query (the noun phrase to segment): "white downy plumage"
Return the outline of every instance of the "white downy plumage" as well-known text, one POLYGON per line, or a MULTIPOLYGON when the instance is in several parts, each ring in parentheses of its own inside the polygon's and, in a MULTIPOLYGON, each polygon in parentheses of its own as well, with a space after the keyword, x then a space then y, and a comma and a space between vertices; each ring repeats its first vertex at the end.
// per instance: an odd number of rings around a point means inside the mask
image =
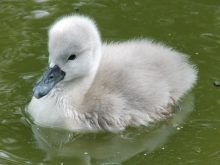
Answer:
POLYGON ((161 44, 156 44, 146 39, 134 40, 130 40, 126 42, 106 43, 102 44, 99 32, 93 20, 85 16, 77 15, 71 15, 60 19, 52 25, 49 31, 49 39, 48 43, 49 51, 49 68, 53 68, 57 65, 65 75, 48 93, 40 98, 33 97, 26 111, 33 117, 34 123, 45 126, 58 127, 75 131, 93 131, 104 130, 113 131, 122 130, 127 126, 132 126, 147 125, 151 122, 158 120, 170 113, 170 106, 174 105, 180 98, 185 93, 192 87, 196 80, 197 71, 194 65, 189 64, 187 56, 161 44))

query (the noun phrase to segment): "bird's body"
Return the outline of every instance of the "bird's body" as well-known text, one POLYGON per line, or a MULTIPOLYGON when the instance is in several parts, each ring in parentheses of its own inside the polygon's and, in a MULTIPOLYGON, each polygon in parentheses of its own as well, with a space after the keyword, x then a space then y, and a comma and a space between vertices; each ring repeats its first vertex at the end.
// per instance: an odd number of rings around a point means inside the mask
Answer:
MULTIPOLYGON (((147 125, 151 122, 163 118, 165 114, 169 113, 169 106, 174 104, 186 92, 192 87, 196 80, 196 70, 193 65, 189 64, 187 56, 177 52, 161 44, 156 44, 151 41, 145 39, 137 40, 132 40, 120 43, 102 43, 95 25, 89 18, 82 16, 69 16, 61 19, 52 26, 49 32, 49 51, 50 55, 49 60, 51 70, 57 66, 63 74, 57 83, 50 88, 49 92, 41 91, 47 87, 42 88, 42 84, 35 86, 35 95, 29 105, 27 110, 37 124, 48 126, 59 127, 75 131, 91 131, 104 130, 115 131, 124 129, 127 126, 132 126, 147 125)), ((46 78, 42 78, 41 82, 47 82, 46 78)), ((44 76, 50 81, 51 76, 44 76)))

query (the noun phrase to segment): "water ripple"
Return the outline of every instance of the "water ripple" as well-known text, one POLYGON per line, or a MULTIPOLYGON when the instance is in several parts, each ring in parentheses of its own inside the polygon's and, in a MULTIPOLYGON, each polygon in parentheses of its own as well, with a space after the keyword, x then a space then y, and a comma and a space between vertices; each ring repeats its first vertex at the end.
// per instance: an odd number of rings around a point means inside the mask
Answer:
POLYGON ((220 44, 220 35, 216 35, 211 33, 204 33, 199 36, 201 37, 208 40, 218 42, 216 43, 220 44))

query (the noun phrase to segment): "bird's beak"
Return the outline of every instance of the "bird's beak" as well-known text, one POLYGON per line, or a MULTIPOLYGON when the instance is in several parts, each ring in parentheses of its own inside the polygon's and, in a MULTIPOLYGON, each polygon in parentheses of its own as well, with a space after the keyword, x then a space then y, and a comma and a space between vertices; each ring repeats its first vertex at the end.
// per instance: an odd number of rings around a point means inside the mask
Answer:
POLYGON ((64 72, 56 65, 52 68, 49 67, 48 69, 41 80, 39 81, 33 89, 34 94, 35 98, 39 99, 44 96, 48 94, 53 88, 56 84, 57 84, 62 80, 63 80, 65 76, 65 72, 64 72))

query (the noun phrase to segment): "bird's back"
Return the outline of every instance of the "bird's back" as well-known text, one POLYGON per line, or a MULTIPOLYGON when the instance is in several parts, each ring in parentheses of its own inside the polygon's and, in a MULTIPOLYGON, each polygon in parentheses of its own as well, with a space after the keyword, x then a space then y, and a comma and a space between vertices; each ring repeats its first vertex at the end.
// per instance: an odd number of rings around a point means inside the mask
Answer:
POLYGON ((161 118, 166 111, 166 107, 178 100, 185 92, 191 88, 196 79, 196 71, 193 65, 188 64, 188 61, 186 56, 160 44, 155 44, 150 41, 144 40, 135 40, 122 43, 111 43, 103 45, 103 56, 94 81, 85 98, 85 102, 87 102, 87 110, 99 115, 103 114, 103 118, 109 115, 112 119, 116 119, 116 121, 124 123, 130 122, 130 125, 139 125, 161 118))

